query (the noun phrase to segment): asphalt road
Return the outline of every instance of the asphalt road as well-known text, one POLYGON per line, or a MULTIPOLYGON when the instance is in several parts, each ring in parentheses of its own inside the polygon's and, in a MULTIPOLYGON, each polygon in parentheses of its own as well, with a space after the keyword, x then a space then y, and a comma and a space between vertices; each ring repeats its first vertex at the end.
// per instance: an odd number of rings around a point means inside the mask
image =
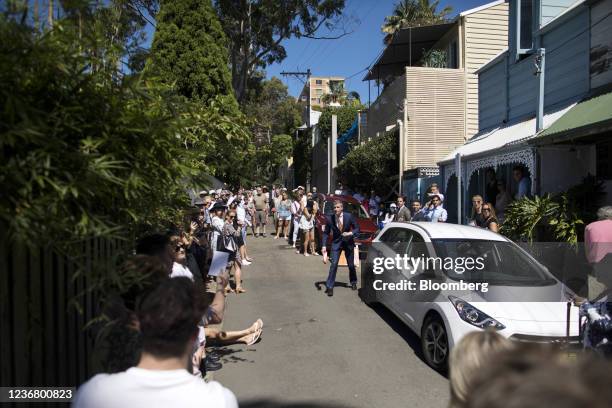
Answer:
MULTIPOLYGON (((229 294, 226 315, 223 326, 224 330, 243 329, 259 317, 265 322, 261 341, 252 346, 238 345, 223 347, 220 351, 223 368, 214 373, 214 379, 231 389, 237 395, 241 407, 381 407, 446 407, 448 403, 448 380, 428 367, 420 357, 418 338, 387 310, 378 306, 372 308, 363 303, 353 290, 337 286, 332 299, 316 289, 314 283, 326 279, 328 266, 323 264, 321 257, 297 255, 286 244, 286 240, 249 237, 247 241, 250 254, 255 260, 252 265, 244 268, 243 283, 248 292, 240 295, 229 294)), ((339 268, 338 282, 348 282, 348 268, 339 268)))

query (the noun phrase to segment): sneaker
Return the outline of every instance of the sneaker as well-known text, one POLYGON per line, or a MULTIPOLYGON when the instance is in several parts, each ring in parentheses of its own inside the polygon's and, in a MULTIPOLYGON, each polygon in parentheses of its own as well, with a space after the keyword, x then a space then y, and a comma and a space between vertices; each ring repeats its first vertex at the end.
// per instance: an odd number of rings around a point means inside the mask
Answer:
POLYGON ((268 236, 266 235, 268 234, 264 233, 263 232, 262 237, 266 238, 268 236))
POLYGON ((307 253, 305 253, 305 254, 303 255, 307 257, 311 255, 307 253))
POLYGON ((252 262, 246 260, 242 260, 241 264, 244 266, 247 266, 252 264, 252 262))

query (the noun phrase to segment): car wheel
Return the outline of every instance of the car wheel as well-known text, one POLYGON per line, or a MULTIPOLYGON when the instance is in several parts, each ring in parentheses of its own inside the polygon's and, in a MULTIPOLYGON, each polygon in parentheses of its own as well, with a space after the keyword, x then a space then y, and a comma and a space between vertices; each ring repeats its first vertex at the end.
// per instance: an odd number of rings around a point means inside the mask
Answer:
POLYGON ((436 314, 431 314, 426 319, 421 330, 421 340, 422 350, 426 363, 436 370, 439 371, 444 371, 447 369, 449 353, 449 346, 447 332, 443 320, 436 314))

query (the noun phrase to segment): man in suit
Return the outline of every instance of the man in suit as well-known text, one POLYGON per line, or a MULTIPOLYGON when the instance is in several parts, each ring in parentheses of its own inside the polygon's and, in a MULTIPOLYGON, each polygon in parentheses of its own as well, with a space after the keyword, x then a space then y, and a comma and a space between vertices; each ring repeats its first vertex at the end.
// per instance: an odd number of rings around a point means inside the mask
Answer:
POLYGON ((327 218, 325 227, 323 233, 322 242, 323 262, 327 263, 327 252, 326 245, 330 232, 333 236, 331 250, 331 261, 328 278, 326 284, 326 292, 328 296, 333 296, 333 290, 341 251, 344 251, 347 261, 349 269, 349 277, 352 290, 357 290, 357 276, 354 261, 354 235, 358 234, 360 230, 355 218, 348 212, 343 212, 343 205, 342 201, 336 200, 334 203, 334 214, 327 218))
POLYGON ((412 216, 409 209, 406 206, 406 198, 403 196, 399 196, 397 200, 398 211, 397 212, 395 216, 394 221, 402 221, 406 222, 411 220, 412 216))

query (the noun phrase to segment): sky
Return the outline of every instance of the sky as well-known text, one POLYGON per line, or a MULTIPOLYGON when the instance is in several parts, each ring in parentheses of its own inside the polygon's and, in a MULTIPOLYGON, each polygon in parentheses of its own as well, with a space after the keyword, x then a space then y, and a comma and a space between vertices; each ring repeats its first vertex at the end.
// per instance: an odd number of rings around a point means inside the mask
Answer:
MULTIPOLYGON (((277 76, 288 86, 290 94, 297 97, 301 91, 305 79, 300 80, 294 77, 282 77, 279 72, 286 71, 305 71, 310 68, 313 76, 345 76, 345 89, 358 92, 364 102, 368 101, 368 82, 361 79, 365 76, 365 69, 373 63, 383 49, 383 35, 380 29, 385 17, 393 13, 394 5, 399 0, 346 0, 344 15, 348 22, 345 27, 351 28, 352 33, 336 40, 316 40, 303 38, 286 40, 283 44, 287 52, 287 58, 280 63, 274 64, 266 68, 267 77, 277 76)), ((491 2, 493 0, 440 0, 439 10, 448 4, 453 7, 452 16, 469 9, 491 2)), ((371 83, 371 100, 376 99, 376 88, 374 83, 371 83)))

